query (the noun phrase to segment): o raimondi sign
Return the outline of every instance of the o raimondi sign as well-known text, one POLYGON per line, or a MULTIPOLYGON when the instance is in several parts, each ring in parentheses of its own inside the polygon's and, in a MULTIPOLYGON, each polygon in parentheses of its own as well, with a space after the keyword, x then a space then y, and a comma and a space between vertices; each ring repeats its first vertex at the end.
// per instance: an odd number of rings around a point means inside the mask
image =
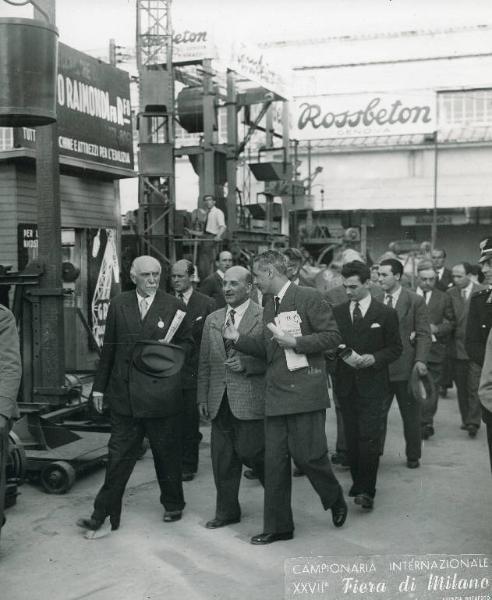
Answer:
MULTIPOLYGON (((57 117, 59 150, 61 155, 121 168, 132 169, 134 164, 130 97, 130 86, 128 73, 60 43, 57 83, 57 117)), ((35 130, 28 128, 16 128, 14 135, 14 143, 16 147, 35 147, 35 130)))
POLYGON ((486 554, 440 555, 401 555, 304 557, 287 559, 284 566, 285 574, 285 598, 324 598, 328 600, 356 599, 401 600, 492 600, 492 557, 486 554))

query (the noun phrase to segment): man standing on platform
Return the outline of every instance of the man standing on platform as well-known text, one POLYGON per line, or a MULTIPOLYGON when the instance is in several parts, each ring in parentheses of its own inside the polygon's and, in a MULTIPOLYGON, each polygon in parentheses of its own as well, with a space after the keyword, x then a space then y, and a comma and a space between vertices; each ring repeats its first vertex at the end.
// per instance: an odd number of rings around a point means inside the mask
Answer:
POLYGON ((206 524, 207 529, 215 529, 240 521, 241 511, 238 498, 243 463, 254 470, 263 484, 264 478, 264 402, 266 365, 264 360, 242 354, 235 349, 231 341, 223 339, 223 330, 228 327, 242 335, 261 335, 263 309, 249 298, 252 288, 252 276, 248 270, 240 266, 233 266, 224 275, 224 290, 227 306, 207 316, 200 352, 197 401, 201 417, 212 419, 211 450, 213 471, 217 493, 215 517, 206 524))
POLYGON ((233 262, 232 254, 228 251, 223 251, 219 253, 218 262, 218 267, 216 271, 203 280, 199 287, 200 292, 212 298, 215 302, 217 308, 222 308, 226 304, 223 291, 223 287, 224 273, 232 266, 233 262))
POLYGON ((421 448, 420 407, 417 400, 409 391, 409 381, 413 368, 417 371, 418 375, 423 376, 427 374, 426 362, 432 344, 428 311, 423 298, 401 285, 400 281, 403 274, 403 267, 400 261, 395 259, 386 259, 381 261, 379 270, 381 286, 385 293, 384 303, 391 308, 395 308, 398 316, 400 336, 403 346, 403 351, 400 357, 389 366, 390 386, 385 405, 385 417, 381 451, 384 446, 387 418, 394 396, 396 396, 403 423, 405 441, 406 463, 408 468, 418 468, 420 464, 421 448))
POLYGON ((0 304, 0 531, 4 523, 4 507, 6 488, 6 466, 8 455, 9 440, 8 436, 14 418, 18 417, 17 396, 21 380, 22 371, 19 347, 19 339, 14 316, 6 307, 0 304))
POLYGON ((279 251, 266 251, 254 260, 253 272, 257 286, 264 295, 269 295, 264 307, 262 336, 243 336, 232 327, 225 328, 224 337, 233 341, 237 351, 267 359, 267 379, 265 401, 265 488, 263 533, 252 537, 251 544, 262 545, 293 538, 294 527, 291 504, 291 458, 301 468, 320 497, 324 510, 331 509, 334 526, 342 527, 348 513, 342 490, 332 470, 328 455, 325 427, 325 410, 329 403, 324 352, 335 349, 341 340, 331 309, 316 289, 298 286, 290 282, 287 275, 287 261, 279 251))
POLYGON ((199 352, 205 320, 208 315, 215 310, 215 300, 193 289, 192 280, 194 273, 194 266, 189 260, 179 260, 173 266, 171 272, 171 283, 176 297, 185 304, 188 319, 192 326, 192 332, 195 343, 194 351, 183 367, 182 376, 183 386, 182 461, 183 481, 191 481, 197 472, 199 457, 199 446, 202 436, 199 430, 199 417, 196 398, 197 388, 197 377, 199 352))
POLYGON ((455 325, 455 318, 450 296, 436 287, 437 275, 431 262, 421 262, 418 267, 417 276, 417 285, 416 293, 423 298, 428 308, 432 340, 432 344, 427 362, 427 366, 434 384, 434 393, 422 409, 421 414, 421 430, 422 438, 426 440, 435 433, 434 424, 434 417, 437 411, 439 392, 439 386, 442 379, 443 367, 447 354, 447 346, 451 338, 455 325))
POLYGON ((213 195, 208 194, 203 197, 204 206, 207 210, 203 233, 203 242, 201 246, 202 257, 200 262, 207 265, 207 272, 209 272, 210 266, 215 263, 217 253, 220 249, 221 242, 227 229, 223 211, 216 206, 216 201, 213 195))
POLYGON ((358 356, 349 364, 339 357, 336 363, 335 380, 335 390, 342 413, 349 461, 353 483, 349 495, 355 497, 355 503, 368 510, 373 509, 380 450, 380 437, 384 419, 384 402, 389 392, 389 382, 388 365, 400 356, 402 349, 396 312, 371 297, 369 285, 370 269, 360 261, 345 263, 342 269, 343 284, 349 299, 346 303, 336 306, 333 311, 344 345, 358 356))

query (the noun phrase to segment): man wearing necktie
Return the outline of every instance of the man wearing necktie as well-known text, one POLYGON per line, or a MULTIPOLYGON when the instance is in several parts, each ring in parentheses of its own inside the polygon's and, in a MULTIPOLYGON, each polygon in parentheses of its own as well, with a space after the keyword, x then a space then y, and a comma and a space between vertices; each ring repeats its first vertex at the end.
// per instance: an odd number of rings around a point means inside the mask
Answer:
POLYGON ((478 392, 481 370, 481 365, 470 359, 467 336, 467 324, 471 316, 471 299, 483 288, 479 285, 474 283, 470 277, 472 271, 470 263, 465 262, 454 265, 452 270, 454 285, 446 292, 451 299, 456 320, 452 358, 453 358, 453 377, 457 390, 458 402, 461 418, 461 429, 468 432, 469 437, 474 438, 480 426, 480 407, 478 392))
POLYGON ((418 401, 409 391, 408 383, 413 369, 421 376, 428 374, 426 364, 432 343, 428 310, 422 297, 402 286, 400 282, 403 272, 403 265, 399 260, 390 258, 380 262, 379 273, 380 283, 385 295, 384 303, 388 306, 395 309, 398 315, 400 336, 403 346, 403 351, 400 357, 389 366, 390 387, 385 404, 385 415, 384 426, 381 441, 381 452, 384 446, 387 418, 394 396, 396 397, 403 423, 405 442, 405 450, 408 468, 416 468, 420 466, 421 448, 420 408, 418 401))
POLYGON ((279 252, 271 250, 261 254, 255 259, 253 270, 256 284, 263 294, 268 294, 263 314, 264 325, 260 336, 245 335, 229 327, 224 333, 225 337, 234 341, 236 350, 267 360, 267 381, 265 399, 265 485, 263 533, 251 537, 251 543, 257 545, 292 539, 294 527, 291 504, 291 456, 306 475, 320 498, 325 510, 331 509, 333 524, 340 528, 344 523, 348 512, 342 489, 333 473, 329 459, 325 431, 325 410, 329 403, 324 354, 328 350, 334 350, 340 342, 340 335, 330 308, 316 289, 294 285, 288 279, 286 258, 279 252), (300 330, 301 335, 295 336, 277 329, 273 334, 270 328, 275 322, 276 315, 292 321, 300 330), (292 352, 294 357, 287 362, 286 352, 292 352), (299 364, 295 354, 304 355, 299 364))
POLYGON ((451 338, 455 325, 455 318, 450 296, 436 287, 437 275, 431 262, 423 261, 418 264, 416 293, 423 297, 429 313, 432 342, 431 350, 428 357, 427 366, 434 385, 432 397, 427 399, 427 403, 422 407, 421 416, 421 431, 423 439, 427 439, 435 434, 434 423, 434 418, 437 411, 439 394, 439 387, 443 372, 443 365, 447 355, 447 346, 451 338))
POLYGON ((199 430, 199 416, 197 406, 197 377, 199 353, 203 329, 206 317, 215 310, 216 306, 213 299, 193 289, 192 280, 194 273, 194 265, 189 261, 184 259, 176 262, 171 268, 171 284, 177 298, 185 304, 187 317, 192 326, 192 332, 195 343, 194 351, 183 367, 183 391, 182 436, 183 454, 182 459, 183 481, 189 481, 193 480, 198 469, 199 457, 199 446, 202 436, 199 430))
POLYGON ((345 263, 342 269, 343 284, 348 297, 347 302, 336 306, 333 311, 344 345, 359 355, 356 364, 347 364, 341 358, 337 358, 334 381, 336 393, 342 414, 347 447, 347 452, 353 483, 349 495, 354 497, 356 504, 367 510, 372 509, 376 492, 376 481, 379 462, 380 438, 384 417, 384 401, 389 392, 389 382, 388 365, 400 356, 402 349, 396 312, 370 296, 370 269, 360 261, 345 263))
POLYGON ((266 365, 264 360, 245 355, 237 350, 231 340, 223 337, 224 330, 231 329, 244 335, 259 335, 262 330, 262 307, 250 300, 252 277, 248 270, 237 265, 228 269, 224 276, 224 293, 227 305, 206 317, 201 344, 198 377, 197 400, 201 417, 211 420, 211 453, 214 478, 217 492, 215 516, 206 525, 210 530, 240 522, 241 512, 238 497, 243 463, 256 471, 262 484, 264 477, 264 402, 266 365))
MULTIPOLYGON (((109 516, 112 530, 119 529, 124 490, 138 458, 144 436, 148 438, 153 456, 157 479, 160 489, 160 500, 165 510, 163 520, 169 522, 180 520, 185 503, 181 477, 181 412, 183 407, 181 386, 178 380, 167 380, 169 387, 167 393, 162 393, 162 386, 151 376, 143 381, 148 385, 134 386, 135 373, 133 362, 136 343, 140 341, 159 342, 164 338, 178 310, 185 310, 184 304, 172 295, 159 290, 161 267, 159 262, 151 256, 139 256, 132 262, 130 275, 137 289, 121 293, 111 300, 108 312, 101 358, 93 386, 93 401, 97 411, 102 413, 103 403, 109 408, 111 421, 111 435, 108 446, 109 455, 104 483, 96 496, 92 517, 79 519, 77 525, 91 531, 98 531, 109 516)), ((194 345, 190 323, 185 316, 171 342, 182 347, 188 360, 194 345)))

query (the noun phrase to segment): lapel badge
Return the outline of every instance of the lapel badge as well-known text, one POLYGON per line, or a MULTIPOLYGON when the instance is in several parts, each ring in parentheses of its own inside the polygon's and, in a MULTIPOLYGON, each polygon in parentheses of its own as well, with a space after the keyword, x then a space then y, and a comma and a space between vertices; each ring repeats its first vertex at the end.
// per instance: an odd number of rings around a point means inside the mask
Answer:
POLYGON ((161 317, 159 317, 159 321, 158 321, 157 325, 160 329, 164 328, 164 322, 163 322, 161 317))

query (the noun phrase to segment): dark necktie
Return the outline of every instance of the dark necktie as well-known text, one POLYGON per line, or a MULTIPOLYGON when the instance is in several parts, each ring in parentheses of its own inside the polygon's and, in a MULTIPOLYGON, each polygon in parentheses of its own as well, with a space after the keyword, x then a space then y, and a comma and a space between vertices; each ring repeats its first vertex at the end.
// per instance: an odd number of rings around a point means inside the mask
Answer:
POLYGON ((275 309, 275 316, 277 316, 279 314, 280 310, 280 298, 277 296, 274 297, 275 309))
POLYGON ((387 294, 386 297, 386 305, 390 307, 391 308, 393 308, 393 298, 391 294, 387 294))
POLYGON ((429 291, 424 291, 423 294, 424 300, 427 305, 428 303, 428 299, 429 291))
POLYGON ((359 303, 359 302, 356 301, 354 306, 353 313, 352 318, 353 316, 353 326, 356 327, 359 325, 363 318, 359 303))
MULTIPOLYGON (((229 312, 225 325, 225 328, 235 324, 235 320, 234 315, 235 317, 236 312, 233 308, 229 312)), ((233 349, 234 345, 233 341, 228 339, 224 339, 224 344, 226 352, 226 355, 229 356, 229 355, 233 349)))
POLYGON ((179 299, 184 302, 184 294, 181 292, 179 292, 178 295, 178 299, 179 299))

